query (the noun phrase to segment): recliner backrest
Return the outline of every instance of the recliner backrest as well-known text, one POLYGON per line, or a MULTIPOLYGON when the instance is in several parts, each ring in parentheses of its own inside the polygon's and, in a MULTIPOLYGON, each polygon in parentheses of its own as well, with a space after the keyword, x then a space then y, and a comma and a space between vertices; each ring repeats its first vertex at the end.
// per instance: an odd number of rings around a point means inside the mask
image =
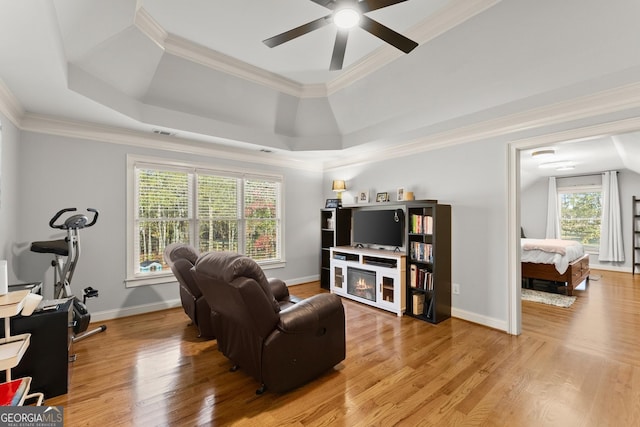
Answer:
POLYGON ((224 282, 231 283, 235 279, 241 277, 251 278, 257 282, 275 311, 277 312, 281 309, 271 290, 268 281, 261 268, 254 260, 248 257, 237 253, 225 251, 219 252, 211 252, 199 257, 195 264, 198 272, 212 278, 218 279, 224 282))
POLYGON ((196 249, 189 245, 183 243, 177 242, 169 245, 165 247, 164 254, 165 261, 171 266, 173 262, 178 259, 185 259, 189 261, 193 264, 198 260, 199 254, 196 249))
POLYGON ((213 310, 236 323, 254 331, 257 336, 264 338, 273 331, 279 320, 279 305, 272 293, 262 270, 252 259, 239 254, 228 252, 212 252, 204 255, 199 258, 192 270, 204 296, 213 310))
POLYGON ((169 266, 179 282, 188 288, 191 294, 196 298, 202 295, 200 290, 195 281, 190 270, 198 259, 199 254, 192 246, 182 243, 174 243, 169 245, 165 248, 164 255, 165 261, 169 266))

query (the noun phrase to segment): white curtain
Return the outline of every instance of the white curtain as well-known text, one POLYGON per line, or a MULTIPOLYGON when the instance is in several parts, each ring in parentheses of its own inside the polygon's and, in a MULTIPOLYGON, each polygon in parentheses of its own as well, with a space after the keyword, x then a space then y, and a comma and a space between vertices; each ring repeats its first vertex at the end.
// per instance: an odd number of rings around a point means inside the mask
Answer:
POLYGON ((560 231, 560 217, 556 184, 556 177, 549 177, 548 195, 547 216, 546 239, 560 239, 561 234, 560 231))
POLYGON ((617 172, 611 171, 603 173, 602 192, 602 207, 601 228, 599 254, 599 261, 611 261, 620 262, 624 261, 624 252, 622 234, 622 230, 617 172))

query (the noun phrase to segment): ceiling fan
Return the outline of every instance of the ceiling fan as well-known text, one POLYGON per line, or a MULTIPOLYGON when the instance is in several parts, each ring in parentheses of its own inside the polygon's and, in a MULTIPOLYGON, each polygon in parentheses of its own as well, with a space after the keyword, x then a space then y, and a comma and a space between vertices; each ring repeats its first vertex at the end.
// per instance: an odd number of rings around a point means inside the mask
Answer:
POLYGON ((350 28, 357 26, 404 52, 409 53, 419 44, 370 18, 364 14, 368 12, 397 4, 408 0, 309 0, 315 3, 332 10, 330 14, 264 40, 263 43, 272 48, 299 37, 333 22, 338 28, 329 70, 342 70, 348 36, 350 28))

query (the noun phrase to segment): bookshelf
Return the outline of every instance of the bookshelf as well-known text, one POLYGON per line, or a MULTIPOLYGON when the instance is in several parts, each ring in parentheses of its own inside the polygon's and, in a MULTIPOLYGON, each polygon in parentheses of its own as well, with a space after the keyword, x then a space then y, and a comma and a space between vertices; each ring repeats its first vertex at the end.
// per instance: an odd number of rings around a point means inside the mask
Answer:
POLYGON ((406 243, 407 258, 406 281, 407 292, 406 314, 431 323, 439 323, 451 316, 451 205, 438 204, 436 201, 418 202, 407 202, 406 207, 407 234, 406 243))
POLYGON ((633 196, 632 201, 632 230, 633 234, 632 237, 632 274, 636 274, 637 270, 640 270, 640 198, 633 196))
POLYGON ((330 285, 331 267, 330 262, 331 256, 330 249, 336 246, 349 245, 351 241, 351 209, 347 208, 323 208, 320 213, 321 215, 321 248, 320 271, 320 284, 323 289, 330 290, 330 285))

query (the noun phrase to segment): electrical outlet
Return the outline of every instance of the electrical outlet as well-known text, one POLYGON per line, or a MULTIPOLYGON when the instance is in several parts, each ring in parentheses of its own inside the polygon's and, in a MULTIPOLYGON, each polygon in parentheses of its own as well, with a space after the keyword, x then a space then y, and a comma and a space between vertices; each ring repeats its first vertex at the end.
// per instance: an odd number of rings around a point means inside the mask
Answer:
POLYGON ((460 294, 460 285, 456 283, 453 283, 452 286, 452 293, 456 295, 460 294))

